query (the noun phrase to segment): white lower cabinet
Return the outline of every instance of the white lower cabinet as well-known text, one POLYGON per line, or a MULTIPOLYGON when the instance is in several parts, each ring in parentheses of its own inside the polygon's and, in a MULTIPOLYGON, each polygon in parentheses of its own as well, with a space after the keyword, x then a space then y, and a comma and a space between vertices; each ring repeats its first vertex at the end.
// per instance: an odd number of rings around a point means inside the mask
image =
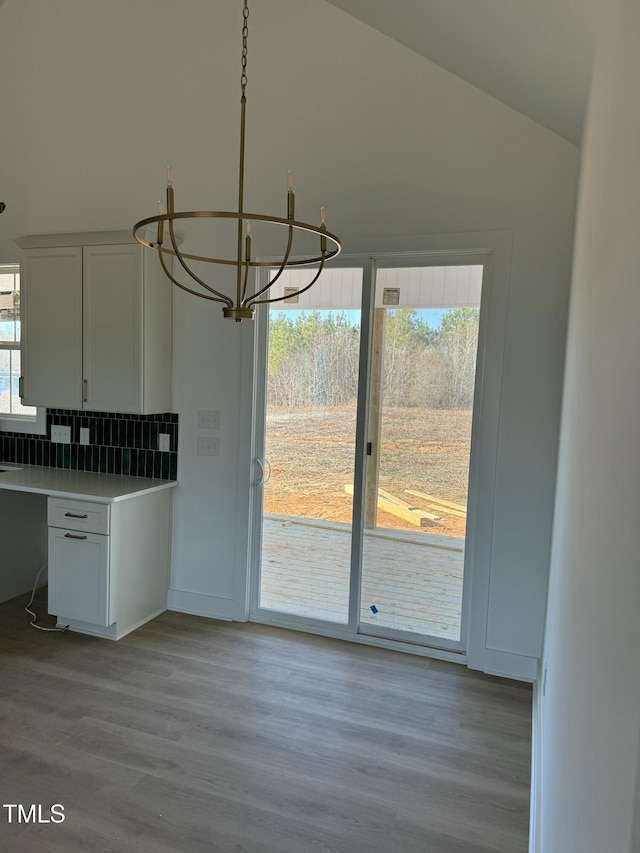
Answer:
POLYGON ((48 502, 48 612, 56 617, 59 626, 67 625, 73 630, 113 639, 119 639, 166 609, 169 568, 170 492, 164 489, 113 503, 106 503, 49 497, 48 502))
POLYGON ((110 606, 109 596, 110 584, 109 536, 53 528, 49 528, 49 612, 55 614, 62 613, 77 620, 105 627, 116 621, 115 608, 110 606))

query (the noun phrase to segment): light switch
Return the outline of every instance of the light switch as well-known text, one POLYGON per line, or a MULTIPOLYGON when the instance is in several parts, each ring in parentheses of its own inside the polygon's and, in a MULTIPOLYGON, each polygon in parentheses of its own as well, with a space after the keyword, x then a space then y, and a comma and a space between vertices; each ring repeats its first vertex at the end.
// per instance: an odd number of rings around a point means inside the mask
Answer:
POLYGON ((170 434, 164 433, 159 433, 158 438, 158 451, 169 452, 171 449, 171 438, 170 434))
POLYGON ((90 445, 90 428, 80 428, 80 445, 90 445))
POLYGON ((197 429, 212 429, 216 430, 220 429, 220 411, 212 410, 199 410, 197 418, 197 429))
POLYGON ((220 456, 220 439, 216 436, 208 437, 210 436, 199 436, 197 439, 197 449, 196 451, 198 456, 220 456))
POLYGON ((51 425, 51 443, 71 443, 71 430, 70 426, 51 425))

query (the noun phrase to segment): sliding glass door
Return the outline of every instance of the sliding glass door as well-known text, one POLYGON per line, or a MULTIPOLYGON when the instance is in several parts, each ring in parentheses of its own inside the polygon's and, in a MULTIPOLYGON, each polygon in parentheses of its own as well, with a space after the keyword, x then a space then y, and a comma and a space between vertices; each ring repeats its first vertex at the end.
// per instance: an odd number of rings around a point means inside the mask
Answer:
MULTIPOLYGON (((263 432, 264 440, 262 528, 257 606, 262 610, 346 625, 349 617, 353 493, 362 289, 362 268, 348 268, 330 267, 308 294, 284 303, 276 303, 269 307, 263 432)), ((280 280, 283 288, 299 286, 310 274, 296 271, 284 274, 280 280)))
POLYGON ((379 266, 376 275, 369 377, 368 451, 364 507, 360 610, 360 631, 393 638, 456 647, 462 638, 464 555, 473 406, 483 266, 477 264, 440 266, 379 266))
MULTIPOLYGON (((464 650, 464 569, 470 459, 482 289, 486 258, 428 255, 350 260, 348 264, 324 272, 316 285, 296 302, 274 303, 260 317, 255 443, 256 453, 252 619, 344 636, 361 634, 455 650, 464 650)), ((281 288, 298 286, 308 273, 297 271, 280 279, 281 288)))

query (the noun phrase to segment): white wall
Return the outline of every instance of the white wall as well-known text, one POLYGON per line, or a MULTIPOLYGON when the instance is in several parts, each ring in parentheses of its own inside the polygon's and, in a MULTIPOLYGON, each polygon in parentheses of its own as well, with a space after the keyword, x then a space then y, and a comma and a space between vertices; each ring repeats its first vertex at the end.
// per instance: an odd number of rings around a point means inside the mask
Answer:
MULTIPOLYGON (((286 169, 295 170, 300 217, 315 219, 319 205, 326 204, 329 226, 344 238, 345 250, 369 237, 418 235, 501 230, 514 232, 496 478, 495 520, 489 585, 485 591, 487 660, 484 647, 476 649, 475 665, 512 673, 530 672, 532 659, 540 653, 547 578, 578 150, 574 146, 321 0, 263 0, 250 12, 247 207, 282 211, 286 169)), ((154 211, 168 162, 174 167, 179 207, 234 206, 238 127, 240 3, 208 0, 113 0, 103 4, 80 0, 12 0, 3 7, 0 34, 0 74, 6 83, 0 89, 1 138, 0 185, 8 210, 0 219, 0 260, 13 260, 17 255, 6 235, 38 232, 121 228, 154 211)), ((174 407, 181 415, 180 486, 175 498, 172 606, 214 615, 241 616, 249 469, 246 412, 251 388, 240 384, 240 331, 234 324, 224 322, 218 309, 178 293, 176 300, 174 407), (195 458, 195 412, 203 407, 221 410, 222 457, 204 460, 195 458)))
POLYGON ((640 115, 634 107, 640 75, 640 10, 635 0, 609 0, 606 11, 609 30, 601 35, 595 69, 582 171, 572 292, 548 621, 545 641, 546 693, 540 700, 542 738, 539 816, 541 827, 538 850, 548 853, 627 853, 640 850, 637 833, 632 841, 637 807, 638 752, 640 729, 640 444, 639 324, 640 314, 640 115))

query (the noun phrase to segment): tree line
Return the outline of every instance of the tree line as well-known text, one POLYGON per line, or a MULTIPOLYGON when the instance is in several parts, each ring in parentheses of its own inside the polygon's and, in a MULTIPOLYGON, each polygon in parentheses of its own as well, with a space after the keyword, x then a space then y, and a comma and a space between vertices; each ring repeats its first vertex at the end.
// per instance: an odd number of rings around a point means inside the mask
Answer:
MULTIPOLYGON (((479 321, 479 309, 456 308, 445 311, 439 328, 433 328, 413 309, 386 309, 383 354, 381 369, 384 406, 466 409, 472 407, 479 321)), ((274 312, 269 320, 268 399, 272 406, 301 407, 316 405, 335 406, 355 401, 357 393, 360 333, 344 313, 338 312, 274 312)))

